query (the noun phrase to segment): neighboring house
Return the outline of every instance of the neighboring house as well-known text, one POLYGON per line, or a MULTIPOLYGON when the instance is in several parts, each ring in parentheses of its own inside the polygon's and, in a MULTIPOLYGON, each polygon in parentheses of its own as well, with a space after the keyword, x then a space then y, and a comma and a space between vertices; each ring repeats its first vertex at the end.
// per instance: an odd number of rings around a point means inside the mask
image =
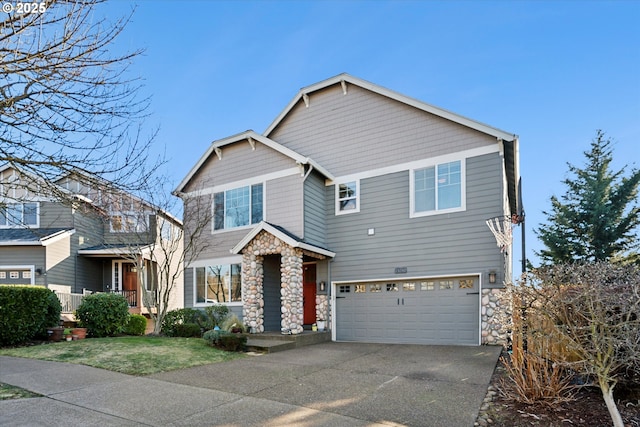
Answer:
MULTIPOLYGON (((185 200, 210 198, 214 217, 202 239, 211 245, 185 268, 185 307, 204 307, 215 302, 227 304, 253 332, 289 330, 294 334, 318 320, 329 320, 333 340, 406 343, 475 345, 504 341, 506 330, 502 326, 505 309, 500 300, 504 281, 511 281, 511 246, 501 252, 485 220, 518 214, 518 137, 508 133, 397 93, 343 73, 302 89, 262 135, 251 130, 213 142, 173 193, 185 200)), ((185 214, 185 227, 193 227, 192 219, 185 214)))
MULTIPOLYGON (((41 285, 57 291, 64 306, 69 301, 68 294, 83 294, 95 292, 114 292, 123 294, 129 303, 131 312, 146 313, 142 299, 142 291, 154 293, 152 272, 157 266, 149 252, 154 251, 160 239, 178 236, 182 225, 176 218, 129 194, 114 190, 108 183, 82 174, 74 173, 44 186, 39 178, 6 165, 0 168, 0 284, 22 284, 41 285), (147 269, 143 274, 137 275, 140 265, 147 269)), ((183 307, 183 285, 181 277, 170 303, 171 309, 183 307)), ((76 307, 67 304, 63 309, 71 310, 76 307)))

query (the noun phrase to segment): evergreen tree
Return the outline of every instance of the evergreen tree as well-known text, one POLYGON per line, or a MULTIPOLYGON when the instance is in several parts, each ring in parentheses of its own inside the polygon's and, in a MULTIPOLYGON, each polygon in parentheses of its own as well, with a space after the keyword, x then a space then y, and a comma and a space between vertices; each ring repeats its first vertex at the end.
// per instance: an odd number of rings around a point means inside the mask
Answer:
POLYGON ((639 262, 638 254, 639 240, 635 230, 640 223, 640 208, 637 203, 638 188, 640 181, 640 171, 634 168, 628 177, 623 176, 626 166, 614 173, 610 169, 613 142, 599 129, 589 151, 584 153, 587 164, 582 168, 567 164, 571 176, 563 181, 568 190, 561 198, 551 197, 551 211, 542 211, 547 217, 547 223, 541 225, 536 232, 546 248, 538 252, 544 263, 555 264, 566 262, 588 262, 609 260, 615 262, 639 262))

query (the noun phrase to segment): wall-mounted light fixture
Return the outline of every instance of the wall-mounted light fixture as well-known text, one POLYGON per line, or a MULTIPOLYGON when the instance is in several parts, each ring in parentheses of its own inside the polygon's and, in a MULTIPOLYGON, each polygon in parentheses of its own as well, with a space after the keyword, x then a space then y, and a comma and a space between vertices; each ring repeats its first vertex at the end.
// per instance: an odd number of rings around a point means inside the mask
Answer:
POLYGON ((35 271, 35 272, 38 276, 42 275, 42 270, 41 268, 37 268, 35 271))
POLYGON ((490 271, 488 275, 488 279, 489 283, 494 284, 496 283, 497 275, 495 271, 490 271))
POLYGON ((322 292, 324 292, 326 287, 326 283, 323 281, 322 280, 319 284, 319 290, 322 292))

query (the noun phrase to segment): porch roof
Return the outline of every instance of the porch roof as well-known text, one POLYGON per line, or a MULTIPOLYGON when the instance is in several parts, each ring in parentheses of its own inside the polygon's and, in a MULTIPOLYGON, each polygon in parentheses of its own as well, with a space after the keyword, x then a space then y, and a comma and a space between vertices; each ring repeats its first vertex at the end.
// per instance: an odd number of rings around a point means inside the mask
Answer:
POLYGON ((8 228, 6 229, 0 229, 0 246, 46 246, 64 237, 69 236, 75 233, 75 229, 65 228, 8 228))
POLYGON ((301 239, 288 231, 282 227, 271 224, 265 221, 262 221, 255 227, 235 246, 231 249, 231 253, 238 254, 262 231, 265 231, 273 235, 291 247, 298 248, 332 258, 335 257, 336 253, 324 248, 311 244, 305 242, 301 239))
POLYGON ((150 245, 140 245, 140 246, 121 244, 103 244, 78 250, 78 254, 81 255, 91 257, 116 257, 120 258, 126 256, 130 256, 137 251, 143 255, 150 250, 150 245))

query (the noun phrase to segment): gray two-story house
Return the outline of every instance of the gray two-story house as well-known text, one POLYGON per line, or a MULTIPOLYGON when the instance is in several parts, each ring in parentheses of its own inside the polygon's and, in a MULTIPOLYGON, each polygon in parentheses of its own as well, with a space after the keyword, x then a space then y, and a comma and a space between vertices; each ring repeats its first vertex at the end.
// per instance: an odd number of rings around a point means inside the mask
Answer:
MULTIPOLYGON (((130 312, 148 314, 142 298, 144 292, 154 294, 157 290, 157 278, 158 261, 162 262, 161 240, 181 237, 182 222, 172 215, 131 194, 115 190, 111 184, 88 175, 70 173, 53 182, 44 182, 40 177, 21 171, 14 165, 0 165, 0 285, 40 285, 56 291, 63 305, 63 311, 72 312, 83 294, 98 292, 111 292, 123 294, 129 303, 130 312)), ((182 308, 184 295, 182 277, 178 275, 178 282, 169 299, 169 309, 182 308)), ((176 261, 173 269, 181 271, 180 262, 176 261)))
MULTIPOLYGON (((251 130, 213 142, 174 192, 186 202, 205 199, 213 212, 205 234, 200 237, 207 246, 185 269, 185 307, 203 307, 216 303, 226 303, 254 333, 284 330, 295 334, 319 320, 327 321, 334 340, 402 343, 475 345, 499 341, 503 335, 499 320, 501 287, 511 276, 511 247, 499 248, 485 220, 495 217, 508 217, 518 212, 518 136, 422 102, 346 74, 342 74, 302 89, 262 135, 251 130)), ((186 214, 184 220, 186 229, 197 227, 186 214)))

